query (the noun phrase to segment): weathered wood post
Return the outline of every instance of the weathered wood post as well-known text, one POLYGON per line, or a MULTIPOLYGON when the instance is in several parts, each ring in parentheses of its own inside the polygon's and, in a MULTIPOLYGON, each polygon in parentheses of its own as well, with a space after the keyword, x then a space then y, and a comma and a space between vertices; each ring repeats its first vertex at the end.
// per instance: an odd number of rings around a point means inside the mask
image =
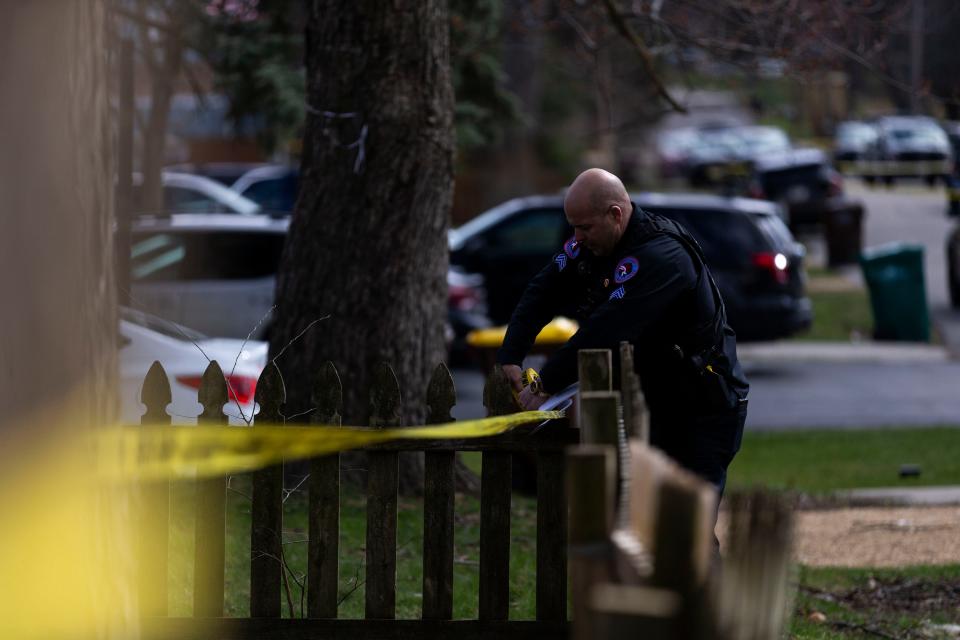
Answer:
MULTIPOLYGON (((422 618, 430 620, 450 620, 453 616, 454 507, 455 491, 455 451, 426 451, 425 456, 423 545, 423 595, 422 618)), ((456 403, 456 393, 453 379, 446 366, 440 362, 434 371, 427 390, 428 424, 439 424, 453 421, 450 411, 456 403)))
MULTIPOLYGON (((479 590, 479 619, 485 621, 508 620, 509 598, 510 512, 511 507, 512 465, 511 453, 503 451, 484 451, 482 455, 479 590)), ((484 390, 484 403, 489 416, 506 415, 518 411, 509 382, 501 366, 496 365, 487 380, 484 390)))
MULTIPOLYGON (((307 609, 309 618, 336 618, 338 614, 338 572, 340 496, 340 456, 336 454, 314 458, 310 463, 309 498, 309 527, 307 593, 307 609)), ((342 387, 339 376, 332 362, 326 361, 318 372, 313 385, 312 401, 316 409, 311 418, 311 424, 318 425, 339 426, 341 422, 342 387)))
POLYGON ((579 411, 580 417, 581 441, 585 443, 606 444, 613 446, 617 452, 617 476, 618 480, 617 493, 619 500, 617 511, 621 518, 626 517, 629 482, 629 451, 627 438, 623 423, 620 393, 612 390, 613 375, 611 354, 610 350, 580 350, 578 367, 581 374, 579 411))
MULTIPOLYGON (((168 586, 167 588, 169 533, 169 481, 165 479, 155 479, 141 483, 141 499, 138 538, 139 548, 140 612, 145 617, 161 617, 167 615, 168 586)), ((165 408, 173 400, 168 378, 160 362, 154 361, 145 377, 141 392, 141 401, 147 408, 141 419, 141 425, 170 425, 171 419, 165 408)))
POLYGON ((638 439, 644 442, 649 442, 650 418, 644 395, 641 389, 639 379, 634 369, 634 350, 633 345, 625 341, 620 343, 620 376, 624 423, 626 433, 628 437, 638 439))
POLYGON ((706 588, 714 550, 713 524, 716 500, 716 492, 712 486, 690 473, 673 465, 662 479, 659 489, 654 535, 654 565, 653 584, 680 594, 683 604, 677 627, 680 636, 686 638, 713 638, 712 619, 706 588))
POLYGON ((584 444, 567 450, 567 492, 570 512, 569 529, 569 554, 573 616, 573 639, 578 640, 589 638, 592 626, 589 604, 591 591, 595 584, 611 581, 613 574, 612 568, 613 558, 610 536, 613 528, 616 456, 614 447, 608 445, 584 444))
POLYGON ((790 588, 791 552, 793 517, 790 507, 782 496, 762 490, 743 494, 733 494, 728 497, 730 518, 728 550, 716 595, 719 632, 716 637, 750 640, 772 640, 781 637, 783 627, 790 610, 791 593, 790 588))
MULTIPOLYGON (((250 602, 250 617, 280 618, 282 609, 280 593, 283 568, 282 557, 282 513, 283 463, 256 470, 252 475, 250 602)), ((260 375, 256 388, 255 399, 260 408, 253 429, 264 428, 258 425, 278 425, 282 420, 282 407, 285 403, 285 390, 280 372, 274 363, 270 362, 260 375)))
MULTIPOLYGON (((395 615, 397 509, 398 505, 398 451, 368 451, 366 555, 365 617, 369 619, 393 619, 395 615)), ((375 367, 370 393, 370 426, 374 428, 387 428, 400 426, 400 407, 401 399, 398 381, 392 368, 384 362, 375 367)))
MULTIPOLYGON (((196 480, 196 515, 194 581, 194 617, 222 617, 224 602, 224 566, 225 504, 226 482, 225 476, 219 475, 196 480)), ((198 400, 204 409, 198 419, 200 425, 226 425, 227 419, 222 410, 228 399, 227 387, 222 370, 216 361, 212 361, 204 372, 198 394, 198 400)))

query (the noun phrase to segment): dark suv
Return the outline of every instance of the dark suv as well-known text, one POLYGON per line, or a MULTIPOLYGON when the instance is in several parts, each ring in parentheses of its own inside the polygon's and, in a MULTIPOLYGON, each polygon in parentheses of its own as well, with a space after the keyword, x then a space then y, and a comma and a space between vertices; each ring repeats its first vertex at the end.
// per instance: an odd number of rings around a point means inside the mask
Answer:
MULTIPOLYGON (((641 209, 679 221, 700 243, 726 303, 730 323, 741 340, 765 340, 786 337, 808 328, 812 319, 811 303, 805 294, 805 277, 802 264, 804 251, 778 216, 777 206, 765 201, 704 195, 670 194, 637 194, 631 198, 641 209)), ((516 198, 486 212, 450 233, 451 263, 467 271, 482 274, 486 283, 489 314, 494 324, 506 323, 531 277, 548 262, 563 242, 573 234, 564 216, 562 195, 516 198)))
POLYGON ((833 168, 827 155, 818 149, 798 149, 766 157, 756 162, 752 179, 748 186, 747 196, 779 202, 786 213, 786 219, 791 229, 796 230, 802 227, 824 224, 829 216, 837 212, 861 205, 844 197, 842 175, 833 168))

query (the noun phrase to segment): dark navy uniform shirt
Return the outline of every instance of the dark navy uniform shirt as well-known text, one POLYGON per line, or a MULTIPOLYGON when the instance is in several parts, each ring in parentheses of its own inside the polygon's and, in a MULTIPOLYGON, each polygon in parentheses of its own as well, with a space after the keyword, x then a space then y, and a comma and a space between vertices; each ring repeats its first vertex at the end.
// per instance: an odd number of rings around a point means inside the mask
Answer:
POLYGON ((617 358, 621 340, 633 343, 635 365, 650 411, 655 415, 706 415, 734 407, 746 399, 748 384, 737 359, 734 333, 726 323, 725 313, 697 244, 677 223, 654 217, 635 207, 624 234, 609 256, 597 256, 571 238, 546 266, 532 279, 512 316, 497 362, 519 365, 532 346, 539 331, 558 314, 577 319, 580 330, 547 360, 540 373, 545 391, 555 393, 577 380, 577 351, 586 348, 610 348, 617 358), (674 234, 650 230, 665 227, 679 232, 693 244, 686 245, 674 234))

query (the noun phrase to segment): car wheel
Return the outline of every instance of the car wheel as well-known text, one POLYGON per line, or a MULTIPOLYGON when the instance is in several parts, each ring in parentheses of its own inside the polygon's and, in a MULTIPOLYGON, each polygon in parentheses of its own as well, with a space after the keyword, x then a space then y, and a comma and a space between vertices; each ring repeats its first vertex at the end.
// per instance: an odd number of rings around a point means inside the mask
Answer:
POLYGON ((933 188, 935 187, 939 176, 933 175, 929 175, 924 178, 928 187, 933 188))
POLYGON ((893 187, 895 182, 895 179, 891 176, 888 176, 884 177, 884 184, 888 187, 893 187))
POLYGON ((864 176, 864 180, 867 185, 871 187, 875 184, 876 180, 875 176, 869 175, 868 176, 864 176))

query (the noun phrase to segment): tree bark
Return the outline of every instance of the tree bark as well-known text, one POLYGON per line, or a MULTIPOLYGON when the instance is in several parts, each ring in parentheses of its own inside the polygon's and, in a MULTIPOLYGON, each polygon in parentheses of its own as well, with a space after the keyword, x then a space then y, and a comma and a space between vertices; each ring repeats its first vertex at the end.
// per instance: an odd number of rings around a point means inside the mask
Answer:
MULTIPOLYGON (((99 424, 115 415, 116 363, 116 295, 113 277, 111 160, 106 77, 106 50, 103 3, 97 0, 63 2, 9 2, 0 25, 0 83, 9 88, 0 104, 0 197, 4 230, 0 237, 0 287, 8 303, 0 317, 0 404, 3 418, 11 423, 43 409, 55 407, 72 397, 73 426, 99 424)), ((25 436, 50 438, 38 430, 25 436)))
POLYGON ((368 388, 373 365, 383 360, 393 367, 402 388, 401 423, 421 423, 425 414, 425 392, 433 369, 444 356, 443 326, 446 310, 447 231, 453 179, 453 99, 449 63, 448 12, 445 0, 317 0, 311 7, 306 33, 308 115, 304 140, 300 199, 296 206, 278 279, 276 320, 271 332, 271 355, 276 356, 314 321, 319 321, 284 351, 277 363, 283 373, 288 394, 287 416, 309 409, 311 376, 324 360, 333 360, 343 380, 343 424, 366 424, 369 414, 368 388))

